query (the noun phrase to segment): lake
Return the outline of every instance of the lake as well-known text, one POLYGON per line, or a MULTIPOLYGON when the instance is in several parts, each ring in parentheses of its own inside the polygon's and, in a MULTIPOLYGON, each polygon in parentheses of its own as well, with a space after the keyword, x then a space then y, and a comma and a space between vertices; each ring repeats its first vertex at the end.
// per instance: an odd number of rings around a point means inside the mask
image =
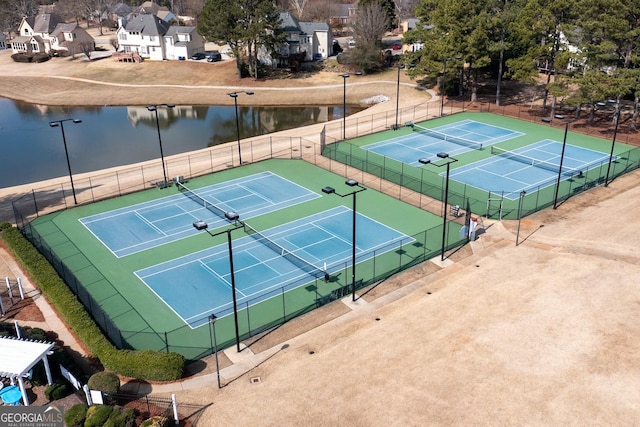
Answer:
MULTIPOLYGON (((36 105, 0 98, 0 147, 4 161, 0 169, 0 188, 4 188, 68 175, 61 129, 49 127, 50 120, 79 119, 82 123, 64 122, 64 132, 73 174, 88 172, 160 158, 159 146, 155 112, 150 111, 144 106, 118 107, 69 107, 36 105)), ((171 108, 160 106, 158 112, 163 151, 165 156, 193 151, 237 139, 235 106, 178 106, 171 108)), ((332 120, 343 117, 344 109, 340 106, 254 107, 238 106, 240 138, 255 136, 332 120)), ((360 106, 347 106, 345 114, 349 115, 362 110, 360 106)))

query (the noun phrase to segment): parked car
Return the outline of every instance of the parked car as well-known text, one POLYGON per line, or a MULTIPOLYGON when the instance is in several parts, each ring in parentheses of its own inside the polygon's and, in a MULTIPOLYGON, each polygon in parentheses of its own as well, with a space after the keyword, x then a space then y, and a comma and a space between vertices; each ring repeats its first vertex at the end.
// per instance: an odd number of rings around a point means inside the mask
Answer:
POLYGON ((191 59, 194 60, 201 60, 206 58, 206 57, 205 53, 201 52, 198 52, 191 56, 191 59))
POLYGON ((214 51, 209 51, 205 52, 205 57, 206 55, 207 62, 214 62, 221 61, 222 57, 220 52, 216 50, 214 51))

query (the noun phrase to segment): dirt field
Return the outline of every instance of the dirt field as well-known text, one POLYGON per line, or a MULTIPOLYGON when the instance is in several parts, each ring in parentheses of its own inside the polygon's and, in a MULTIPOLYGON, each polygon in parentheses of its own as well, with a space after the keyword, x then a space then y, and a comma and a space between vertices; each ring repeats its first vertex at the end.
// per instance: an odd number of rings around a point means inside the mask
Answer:
MULTIPOLYGON (((154 387, 154 391, 175 391, 180 403, 209 405, 199 420, 198 426, 258 425, 263 426, 416 426, 486 425, 497 426, 527 425, 634 426, 640 418, 640 257, 638 251, 640 236, 634 226, 640 206, 640 175, 637 171, 565 202, 556 210, 549 209, 523 220, 519 246, 515 246, 516 222, 485 223, 486 232, 468 246, 466 254, 444 263, 434 260, 389 282, 356 302, 335 302, 327 319, 310 330, 291 323, 293 332, 277 331, 250 349, 271 354, 236 376, 230 368, 224 369, 223 389, 217 390, 212 358, 206 359, 200 373, 180 383, 154 387)), ((55 78, 32 95, 25 75, 7 78, 6 64, 1 67, 0 95, 30 93, 34 98, 70 92, 68 99, 106 99, 113 96, 93 85, 90 93, 67 86, 67 80, 55 78)), ((141 104, 160 102, 156 89, 144 88, 137 95, 141 104)), ((232 348, 223 359, 236 357, 232 348)), ((341 97, 341 83, 334 91, 341 97)))

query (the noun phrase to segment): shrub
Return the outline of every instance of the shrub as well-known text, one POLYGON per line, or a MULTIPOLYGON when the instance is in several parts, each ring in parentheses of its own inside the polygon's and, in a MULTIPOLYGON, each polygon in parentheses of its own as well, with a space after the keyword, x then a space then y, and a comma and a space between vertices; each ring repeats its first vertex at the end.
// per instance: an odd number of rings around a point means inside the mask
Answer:
POLYGON ((112 413, 113 409, 111 406, 105 405, 93 405, 87 409, 86 418, 84 422, 84 427, 99 427, 103 426, 112 413))
POLYGON ((25 52, 21 52, 13 54, 12 53, 11 57, 14 62, 26 63, 31 62, 33 58, 33 54, 23 53, 25 52))
POLYGON ((55 382, 47 387, 45 390, 45 397, 50 401, 54 401, 60 399, 69 395, 69 389, 66 384, 59 382, 55 382))
POLYGON ((115 373, 111 372, 99 372, 94 374, 89 378, 88 383, 89 388, 94 390, 98 390, 108 394, 117 394, 119 390, 120 386, 120 382, 119 378, 115 373))
POLYGON ((113 408, 113 410, 109 418, 102 427, 135 427, 136 417, 135 411, 132 409, 127 409, 117 406, 113 408))
POLYGON ((51 57, 48 53, 39 53, 35 54, 32 60, 32 62, 40 63, 41 62, 45 62, 52 58, 51 57))
POLYGON ((49 263, 22 235, 19 231, 7 223, 1 223, 0 228, 0 238, 5 242, 12 253, 18 260, 45 297, 56 309, 63 319, 76 333, 80 339, 84 342, 91 353, 98 358, 105 368, 128 377, 156 381, 168 381, 180 379, 183 373, 185 362, 184 357, 177 353, 169 353, 147 350, 143 351, 117 350, 105 337, 82 305, 49 263))
POLYGON ((161 416, 155 416, 143 421, 140 425, 140 427, 168 427, 169 423, 169 422, 168 418, 161 416))
POLYGON ((83 427, 88 407, 83 403, 73 405, 73 406, 65 411, 64 416, 64 422, 67 427, 83 427))

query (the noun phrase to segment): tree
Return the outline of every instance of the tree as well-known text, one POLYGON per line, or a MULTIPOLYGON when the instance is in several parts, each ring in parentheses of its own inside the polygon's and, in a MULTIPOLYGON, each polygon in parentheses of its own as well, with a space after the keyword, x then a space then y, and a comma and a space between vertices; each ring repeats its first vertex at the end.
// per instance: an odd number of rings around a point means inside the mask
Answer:
POLYGON ((87 59, 91 60, 91 54, 94 50, 95 46, 93 42, 87 42, 89 41, 85 42, 78 43, 78 48, 87 58, 87 59))
POLYGON ((291 6, 295 9, 296 15, 298 19, 302 19, 304 11, 304 9, 306 6, 309 0, 289 0, 291 6))
POLYGON ((359 3, 357 17, 353 22, 352 27, 356 44, 354 48, 349 50, 346 60, 346 62, 355 68, 364 72, 368 72, 380 69, 384 64, 384 57, 382 53, 381 41, 387 26, 388 18, 380 3, 370 2, 363 5, 359 3))
POLYGON ((490 13, 490 0, 457 0, 453 1, 443 0, 425 0, 416 7, 416 12, 421 22, 428 26, 415 29, 411 37, 421 40, 426 47, 412 56, 411 61, 417 66, 410 72, 412 76, 423 74, 430 76, 435 76, 445 71, 444 62, 448 63, 446 69, 448 73, 455 73, 466 63, 471 81, 471 101, 477 101, 478 71, 491 64, 491 36, 493 32, 493 19, 490 13))
POLYGON ((379 6, 382 11, 385 18, 385 30, 389 31, 397 27, 397 23, 396 6, 393 0, 360 0, 358 4, 358 14, 360 14, 360 11, 370 5, 375 5, 379 6))
POLYGON ((199 33, 208 40, 221 44, 228 44, 234 54, 239 78, 242 78, 242 66, 245 59, 250 74, 258 79, 257 49, 261 46, 266 46, 271 49, 284 39, 279 29, 280 19, 272 1, 266 0, 241 0, 232 2, 225 0, 207 0, 197 26, 199 33))
POLYGON ((2 31, 10 32, 12 31, 16 31, 23 17, 33 16, 37 14, 39 3, 37 0, 0 0, 0 23, 2 31))
POLYGON ((569 48, 562 40, 574 28, 575 14, 575 0, 529 0, 519 11, 511 27, 515 38, 519 39, 524 47, 519 56, 507 61, 508 75, 519 80, 529 81, 538 74, 538 68, 542 68, 547 74, 545 92, 543 98, 543 108, 546 107, 547 100, 552 77, 556 72, 556 62, 559 56, 569 48))

